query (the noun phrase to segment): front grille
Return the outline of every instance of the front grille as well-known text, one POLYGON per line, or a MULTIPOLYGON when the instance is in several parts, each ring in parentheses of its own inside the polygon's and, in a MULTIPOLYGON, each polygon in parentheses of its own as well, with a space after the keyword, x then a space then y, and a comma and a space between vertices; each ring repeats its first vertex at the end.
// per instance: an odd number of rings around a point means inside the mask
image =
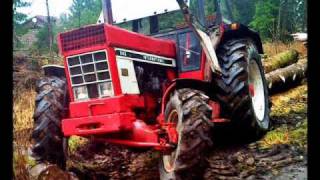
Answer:
POLYGON ((104 30, 104 26, 102 23, 101 25, 97 25, 89 26, 78 29, 63 33, 60 35, 61 47, 63 52, 80 49, 82 48, 89 47, 95 45, 104 44, 106 41, 104 30))
POLYGON ((99 51, 82 54, 68 57, 67 61, 71 83, 72 87, 85 86, 88 90, 89 98, 101 97, 101 93, 97 85, 98 84, 104 82, 111 82, 111 79, 109 70, 109 66, 107 58, 107 53, 104 49, 103 51, 99 51))

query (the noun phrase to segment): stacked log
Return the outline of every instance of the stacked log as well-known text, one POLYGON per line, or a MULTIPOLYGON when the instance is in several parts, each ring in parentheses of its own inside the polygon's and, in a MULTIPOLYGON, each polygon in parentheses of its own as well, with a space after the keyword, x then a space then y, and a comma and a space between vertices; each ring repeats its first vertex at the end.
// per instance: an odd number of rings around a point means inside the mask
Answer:
POLYGON ((272 57, 265 60, 264 61, 263 65, 265 70, 265 73, 268 73, 275 70, 279 68, 281 68, 285 67, 289 65, 297 62, 299 53, 295 50, 293 49, 291 49, 278 54, 272 57))
POLYGON ((265 74, 269 91, 271 94, 280 90, 286 89, 296 85, 300 83, 306 76, 307 66, 307 57, 299 59, 299 55, 297 51, 295 50, 289 50, 278 54, 274 56, 263 61, 263 63, 264 69, 266 74, 265 74))
POLYGON ((266 76, 268 87, 270 92, 276 92, 274 91, 285 89, 298 84, 306 77, 307 65, 307 59, 305 58, 306 59, 301 59, 296 63, 290 65, 286 67, 278 69, 266 74, 266 76))

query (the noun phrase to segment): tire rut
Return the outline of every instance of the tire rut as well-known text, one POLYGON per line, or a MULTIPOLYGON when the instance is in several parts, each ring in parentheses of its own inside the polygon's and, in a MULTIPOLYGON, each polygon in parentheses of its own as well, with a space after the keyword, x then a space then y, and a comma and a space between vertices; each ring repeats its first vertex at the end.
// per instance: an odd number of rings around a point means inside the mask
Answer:
POLYGON ((266 179, 265 175, 274 171, 276 171, 283 167, 301 162, 305 159, 297 150, 287 145, 283 144, 275 145, 268 149, 259 149, 256 143, 253 143, 246 146, 241 146, 232 148, 228 147, 224 147, 214 150, 210 157, 207 159, 208 163, 208 167, 205 171, 203 178, 206 179, 223 179, 227 180, 240 179, 266 179))

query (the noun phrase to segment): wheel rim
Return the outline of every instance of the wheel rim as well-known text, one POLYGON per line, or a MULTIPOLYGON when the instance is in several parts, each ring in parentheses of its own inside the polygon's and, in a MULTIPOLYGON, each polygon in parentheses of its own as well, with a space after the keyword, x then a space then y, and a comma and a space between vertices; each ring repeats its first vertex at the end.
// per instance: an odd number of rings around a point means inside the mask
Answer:
MULTIPOLYGON (((170 172, 172 172, 174 169, 174 161, 175 163, 177 149, 173 151, 172 151, 170 155, 163 155, 163 163, 165 171, 170 172)), ((175 110, 172 110, 169 114, 167 122, 170 123, 178 123, 178 114, 177 110, 173 109, 175 110)))
POLYGON ((249 90, 251 98, 253 109, 256 116, 259 121, 263 121, 265 113, 265 99, 264 86, 263 84, 261 72, 257 63, 255 60, 251 60, 249 66, 249 90))

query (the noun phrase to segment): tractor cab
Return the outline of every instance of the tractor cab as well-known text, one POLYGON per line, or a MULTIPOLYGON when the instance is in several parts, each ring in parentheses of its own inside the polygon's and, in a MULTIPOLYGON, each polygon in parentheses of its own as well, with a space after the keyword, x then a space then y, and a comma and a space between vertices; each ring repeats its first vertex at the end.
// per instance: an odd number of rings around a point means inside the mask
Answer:
MULTIPOLYGON (((193 79, 205 80, 204 67, 204 63, 200 58, 204 58, 201 46, 200 41, 196 36, 185 20, 183 15, 177 2, 170 0, 157 1, 143 0, 130 1, 122 0, 111 0, 106 3, 104 10, 105 12, 101 12, 97 24, 107 22, 121 28, 134 32, 161 39, 173 40, 176 45, 176 53, 177 69, 181 78, 187 77, 190 73, 193 79), (103 13, 107 14, 106 19, 104 19, 103 13)), ((222 23, 231 24, 230 20, 232 16, 227 9, 229 1, 225 0, 220 1, 216 0, 201 0, 197 1, 193 0, 186 1, 195 20, 205 28, 219 27, 222 23)))

